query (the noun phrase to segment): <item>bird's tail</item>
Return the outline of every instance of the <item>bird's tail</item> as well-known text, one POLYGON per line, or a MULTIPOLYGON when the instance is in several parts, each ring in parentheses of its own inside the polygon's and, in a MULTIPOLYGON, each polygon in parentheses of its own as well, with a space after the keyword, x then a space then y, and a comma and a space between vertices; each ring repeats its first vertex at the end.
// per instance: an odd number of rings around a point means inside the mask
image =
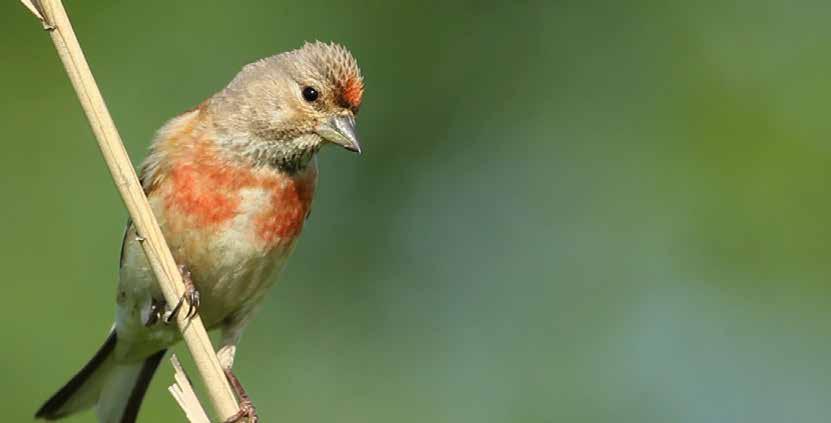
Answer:
POLYGON ((97 405, 97 416, 101 423, 131 423, 135 421, 143 398, 154 373, 166 351, 162 350, 139 362, 126 364, 116 363, 114 359, 114 352, 117 341, 116 332, 112 330, 107 339, 90 361, 67 383, 42 405, 34 417, 49 420, 56 420, 97 405))

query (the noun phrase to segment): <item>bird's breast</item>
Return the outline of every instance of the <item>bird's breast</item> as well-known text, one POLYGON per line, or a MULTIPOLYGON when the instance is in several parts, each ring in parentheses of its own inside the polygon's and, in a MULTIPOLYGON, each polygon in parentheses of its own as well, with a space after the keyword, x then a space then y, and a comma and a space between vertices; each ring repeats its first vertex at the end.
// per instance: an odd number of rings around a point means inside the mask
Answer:
POLYGON ((204 159, 173 164, 169 172, 169 181, 163 194, 163 211, 168 228, 172 236, 194 231, 221 238, 231 236, 239 243, 266 250, 290 243, 298 236, 310 211, 316 183, 317 171, 313 163, 307 168, 295 174, 288 174, 275 170, 240 166, 203 158, 204 159))
POLYGON ((251 168, 226 164, 204 156, 199 160, 190 160, 172 164, 150 199, 176 261, 188 265, 202 295, 206 322, 222 319, 229 310, 234 310, 260 297, 272 282, 270 276, 283 266, 299 234, 310 211, 317 178, 316 166, 313 161, 307 168, 294 174, 287 174, 271 169, 251 168))

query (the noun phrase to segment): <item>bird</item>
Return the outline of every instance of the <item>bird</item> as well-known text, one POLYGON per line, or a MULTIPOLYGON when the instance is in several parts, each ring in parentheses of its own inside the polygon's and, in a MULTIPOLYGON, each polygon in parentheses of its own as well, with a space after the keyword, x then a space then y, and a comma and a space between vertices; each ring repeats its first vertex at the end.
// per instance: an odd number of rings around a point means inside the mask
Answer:
POLYGON ((317 153, 328 144, 361 154, 355 121, 364 95, 364 81, 354 56, 341 44, 316 41, 245 65, 228 85, 192 109, 168 121, 158 131, 139 172, 141 184, 185 282, 186 291, 177 304, 167 304, 140 245, 142 238, 129 220, 123 237, 116 294, 115 321, 105 341, 87 364, 41 406, 34 417, 53 421, 95 406, 100 423, 134 423, 150 381, 167 349, 180 340, 180 332, 172 323, 177 313, 199 314, 208 330, 221 330, 217 357, 240 401, 240 411, 228 421, 257 421, 256 409, 232 370, 239 339, 286 263, 309 216, 318 178, 317 153))

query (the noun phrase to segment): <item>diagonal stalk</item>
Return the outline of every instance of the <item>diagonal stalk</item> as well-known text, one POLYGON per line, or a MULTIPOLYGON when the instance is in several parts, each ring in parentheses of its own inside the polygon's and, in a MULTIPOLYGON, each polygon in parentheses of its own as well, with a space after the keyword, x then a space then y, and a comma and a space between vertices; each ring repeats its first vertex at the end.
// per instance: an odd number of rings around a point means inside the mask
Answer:
MULTIPOLYGON (((95 81, 62 4, 61 0, 21 0, 24 5, 41 20, 44 27, 49 33, 87 117, 114 182, 142 239, 141 244, 168 304, 175 304, 185 291, 181 275, 154 216, 122 141, 95 81)), ((218 361, 214 350, 200 317, 187 318, 183 313, 178 313, 176 321, 206 387, 208 395, 217 414, 224 420, 236 414, 239 409, 235 396, 218 361)))

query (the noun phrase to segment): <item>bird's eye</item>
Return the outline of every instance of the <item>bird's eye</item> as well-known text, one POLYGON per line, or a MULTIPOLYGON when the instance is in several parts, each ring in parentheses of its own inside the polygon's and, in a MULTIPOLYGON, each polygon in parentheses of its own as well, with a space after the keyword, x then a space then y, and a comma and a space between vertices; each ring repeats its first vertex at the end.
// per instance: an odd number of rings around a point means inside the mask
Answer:
POLYGON ((305 100, 309 102, 314 102, 319 96, 319 92, 314 88, 309 86, 302 88, 302 95, 305 100))

